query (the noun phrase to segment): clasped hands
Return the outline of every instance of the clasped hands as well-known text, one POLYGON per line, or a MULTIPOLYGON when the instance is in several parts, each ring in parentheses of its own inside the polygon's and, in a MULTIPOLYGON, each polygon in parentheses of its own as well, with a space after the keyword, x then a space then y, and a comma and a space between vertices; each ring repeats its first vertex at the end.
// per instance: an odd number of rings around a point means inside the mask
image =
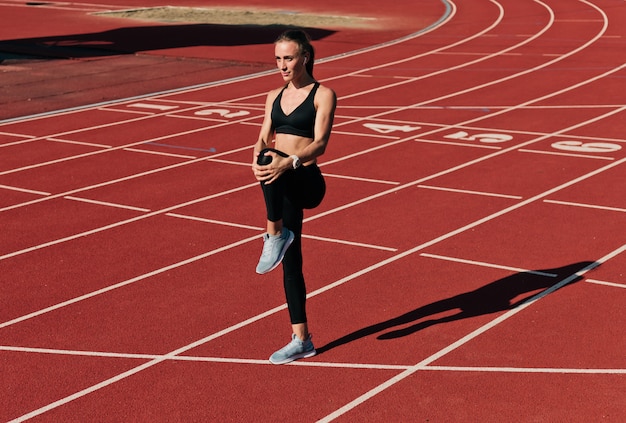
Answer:
POLYGON ((270 184, 280 177, 283 173, 293 168, 293 160, 289 157, 283 157, 272 151, 265 151, 264 156, 272 158, 268 165, 262 165, 258 164, 259 158, 259 152, 255 152, 253 157, 252 168, 254 175, 257 180, 266 184, 270 184))

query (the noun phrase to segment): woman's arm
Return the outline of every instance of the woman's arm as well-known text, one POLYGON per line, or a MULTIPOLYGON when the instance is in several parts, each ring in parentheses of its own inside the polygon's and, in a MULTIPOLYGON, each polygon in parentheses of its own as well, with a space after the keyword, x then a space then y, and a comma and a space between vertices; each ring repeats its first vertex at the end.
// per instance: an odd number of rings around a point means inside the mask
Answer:
POLYGON ((264 118, 258 139, 254 146, 253 160, 253 164, 256 164, 257 157, 260 151, 268 147, 274 134, 274 129, 272 126, 271 114, 272 110, 272 105, 278 94, 279 90, 274 90, 269 92, 266 98, 264 118))
POLYGON ((266 170, 266 166, 261 166, 257 164, 258 157, 261 151, 269 146, 274 134, 274 130, 272 123, 271 115, 273 103, 281 89, 277 89, 268 93, 265 105, 264 118, 257 142, 254 145, 253 152, 252 171, 258 181, 262 181, 267 180, 268 174, 266 170))
POLYGON ((304 163, 311 161, 320 156, 325 152, 331 133, 337 101, 334 91, 324 86, 320 86, 315 97, 315 105, 317 110, 314 131, 314 140, 297 154, 301 161, 304 163))

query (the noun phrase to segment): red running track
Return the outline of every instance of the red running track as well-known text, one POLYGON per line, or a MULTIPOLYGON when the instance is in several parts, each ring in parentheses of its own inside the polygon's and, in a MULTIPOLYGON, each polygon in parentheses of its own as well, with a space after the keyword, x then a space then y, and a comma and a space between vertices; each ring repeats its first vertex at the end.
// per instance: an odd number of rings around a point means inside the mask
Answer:
MULTIPOLYGON (((285 366, 271 366, 266 358, 290 337, 279 272, 260 277, 254 274, 263 222, 262 201, 249 169, 250 147, 261 121, 265 93, 280 82, 274 73, 255 73, 230 80, 0 122, 0 219, 4 230, 0 254, 0 343, 1 375, 0 418, 4 421, 317 421, 569 421, 622 421, 626 418, 625 253, 626 202, 622 182, 626 176, 623 31, 626 12, 622 1, 432 1, 427 6, 431 22, 397 35, 397 43, 370 35, 354 54, 325 54, 315 67, 318 79, 337 90, 339 104, 332 140, 320 164, 328 182, 328 195, 320 207, 306 214, 304 247, 310 321, 319 355, 285 366)), ((341 31, 318 41, 330 51, 334 37, 349 40, 341 31)))

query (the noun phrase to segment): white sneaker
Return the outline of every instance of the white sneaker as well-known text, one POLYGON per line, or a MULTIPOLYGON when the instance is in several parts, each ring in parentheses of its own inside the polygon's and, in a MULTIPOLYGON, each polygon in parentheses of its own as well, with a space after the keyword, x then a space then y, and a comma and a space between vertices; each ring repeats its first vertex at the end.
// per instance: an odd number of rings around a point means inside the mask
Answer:
POLYGON ((259 274, 264 274, 269 272, 276 268, 281 263, 288 248, 294 240, 294 233, 288 229, 283 227, 280 235, 270 235, 266 233, 263 237, 264 244, 261 256, 255 271, 259 274))
POLYGON ((311 339, 311 335, 309 335, 307 339, 303 341, 298 338, 296 334, 292 334, 292 341, 284 347, 273 354, 269 359, 272 364, 285 364, 301 358, 309 358, 317 354, 311 339))

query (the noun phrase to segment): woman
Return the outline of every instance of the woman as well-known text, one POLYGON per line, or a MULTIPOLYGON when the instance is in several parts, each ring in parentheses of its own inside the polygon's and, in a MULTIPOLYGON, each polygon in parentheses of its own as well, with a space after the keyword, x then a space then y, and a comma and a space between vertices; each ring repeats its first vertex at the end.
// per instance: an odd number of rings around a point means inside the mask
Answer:
POLYGON ((292 341, 272 355, 269 360, 275 364, 284 364, 300 358, 312 357, 316 353, 308 328, 305 306, 306 291, 302 268, 301 235, 304 209, 314 208, 319 205, 325 195, 325 183, 315 159, 324 153, 330 136, 336 105, 336 95, 332 90, 318 83, 313 76, 314 50, 306 33, 300 30, 287 30, 275 40, 275 59, 285 85, 268 93, 265 106, 265 115, 259 137, 254 147, 253 173, 261 185, 267 209, 267 233, 263 236, 264 244, 260 260, 256 270, 260 274, 268 273, 283 262, 283 280, 292 328, 292 341), (269 147, 275 135, 274 147, 269 147))

